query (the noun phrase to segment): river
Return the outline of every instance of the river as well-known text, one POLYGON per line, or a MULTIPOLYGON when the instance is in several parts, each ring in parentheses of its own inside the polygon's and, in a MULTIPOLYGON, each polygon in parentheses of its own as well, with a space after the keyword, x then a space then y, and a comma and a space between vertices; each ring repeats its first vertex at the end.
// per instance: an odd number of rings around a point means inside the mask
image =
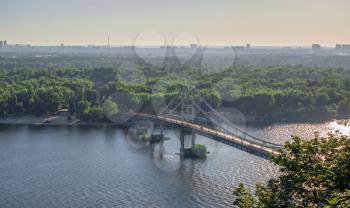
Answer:
MULTIPOLYGON (((206 145, 210 153, 206 160, 180 159, 178 155, 180 144, 177 130, 165 130, 166 136, 170 138, 162 143, 150 146, 137 144, 132 141, 127 131, 113 127, 54 127, 2 126, 0 130, 0 208, 26 207, 30 208, 63 207, 136 207, 232 207, 232 188, 242 182, 246 184, 253 189, 256 182, 264 182, 277 174, 277 168, 266 160, 198 135, 196 142, 206 145)), ((307 131, 316 131, 325 132, 337 128, 348 133, 349 128, 340 126, 333 122, 328 122, 319 124, 279 124, 264 126, 246 126, 249 131, 280 143, 286 140, 290 134, 307 131)))

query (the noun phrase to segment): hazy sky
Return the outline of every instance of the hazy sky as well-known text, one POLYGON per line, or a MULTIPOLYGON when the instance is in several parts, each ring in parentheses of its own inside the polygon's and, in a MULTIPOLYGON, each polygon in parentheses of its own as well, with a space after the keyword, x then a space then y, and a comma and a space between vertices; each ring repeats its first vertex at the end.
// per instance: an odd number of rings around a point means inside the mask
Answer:
POLYGON ((0 40, 5 39, 12 43, 29 43, 38 45, 79 44, 106 44, 108 34, 113 45, 132 45, 135 39, 138 44, 157 44, 161 42, 161 36, 153 37, 154 41, 150 41, 143 31, 159 31, 170 43, 175 37, 176 43, 185 43, 194 41, 194 36, 203 44, 241 44, 250 43, 254 45, 307 45, 318 42, 324 45, 332 46, 337 43, 350 43, 350 0, 216 0, 80 0, 0 0, 0 40))

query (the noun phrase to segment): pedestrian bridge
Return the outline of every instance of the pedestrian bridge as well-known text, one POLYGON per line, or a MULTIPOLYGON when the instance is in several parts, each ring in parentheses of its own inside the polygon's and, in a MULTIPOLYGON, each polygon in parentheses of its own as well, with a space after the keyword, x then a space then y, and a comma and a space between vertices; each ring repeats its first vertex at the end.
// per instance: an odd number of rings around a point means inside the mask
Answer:
POLYGON ((180 100, 174 98, 162 109, 155 114, 153 113, 136 113, 135 115, 140 117, 153 119, 180 127, 181 131, 181 152, 189 152, 193 150, 185 151, 184 142, 185 135, 191 135, 191 143, 193 148, 195 144, 195 134, 201 134, 223 143, 267 159, 279 154, 278 150, 282 148, 282 145, 270 142, 266 139, 251 134, 235 124, 216 110, 207 102, 203 99, 195 101, 195 98, 189 98, 185 96, 180 100), (202 110, 204 106, 206 110, 202 110))
POLYGON ((182 128, 190 129, 192 133, 196 133, 211 137, 213 139, 220 142, 237 148, 252 154, 268 159, 272 156, 278 155, 278 150, 283 146, 281 145, 272 143, 259 138, 253 136, 247 133, 243 134, 236 134, 227 131, 214 128, 207 125, 196 123, 189 121, 185 121, 177 118, 158 115, 139 113, 138 116, 148 118, 154 119, 171 124, 174 124, 182 128))

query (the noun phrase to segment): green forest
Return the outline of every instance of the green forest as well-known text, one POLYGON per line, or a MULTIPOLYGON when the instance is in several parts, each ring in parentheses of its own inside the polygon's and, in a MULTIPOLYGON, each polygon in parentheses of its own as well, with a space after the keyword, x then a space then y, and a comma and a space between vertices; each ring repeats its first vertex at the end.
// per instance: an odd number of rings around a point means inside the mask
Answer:
POLYGON ((165 98, 168 102, 173 98, 181 98, 188 89, 196 89, 195 98, 205 98, 214 108, 225 107, 235 108, 253 120, 274 121, 319 120, 348 117, 350 112, 350 72, 339 68, 323 68, 296 66, 285 66, 261 67, 246 65, 233 66, 226 68, 201 67, 194 65, 186 64, 180 67, 175 64, 168 64, 164 67, 160 68, 155 67, 141 61, 129 58, 101 57, 48 57, 44 58, 26 57, 0 57, 0 116, 22 115, 31 114, 36 115, 53 114, 64 107, 83 121, 108 121, 103 112, 103 103, 109 100, 113 93, 121 92, 129 95, 137 102, 142 103, 141 111, 152 111, 152 99, 159 98, 165 98))

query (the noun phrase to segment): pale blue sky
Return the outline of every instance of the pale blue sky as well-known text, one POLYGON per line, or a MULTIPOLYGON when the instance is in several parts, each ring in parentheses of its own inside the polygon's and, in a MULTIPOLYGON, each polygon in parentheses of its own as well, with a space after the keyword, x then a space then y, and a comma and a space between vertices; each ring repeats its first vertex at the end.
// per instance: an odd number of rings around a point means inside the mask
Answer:
MULTIPOLYGON (((56 45, 62 42, 66 44, 104 44, 109 34, 112 44, 130 45, 139 34, 147 30, 158 31, 169 40, 184 32, 192 34, 203 44, 244 44, 249 42, 254 45, 308 45, 315 42, 332 46, 337 43, 350 43, 350 0, 211 0, 84 0, 0 0, 0 40, 5 39, 13 43, 27 43, 43 45, 49 44, 56 45)), ((146 40, 138 40, 138 44, 153 44, 146 40)))

